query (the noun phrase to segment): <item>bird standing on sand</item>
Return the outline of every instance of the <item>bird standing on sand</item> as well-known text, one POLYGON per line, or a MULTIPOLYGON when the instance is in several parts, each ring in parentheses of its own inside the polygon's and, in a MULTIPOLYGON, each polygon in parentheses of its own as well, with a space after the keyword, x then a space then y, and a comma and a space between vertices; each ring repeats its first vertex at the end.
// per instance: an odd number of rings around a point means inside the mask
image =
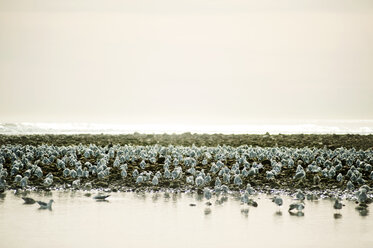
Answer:
POLYGON ((156 176, 154 176, 152 180, 152 184, 155 186, 158 185, 158 177, 156 176))
POLYGON ((295 209, 296 210, 301 211, 305 208, 304 205, 305 204, 299 203, 294 203, 290 204, 288 212, 289 210, 289 212, 295 209))
POLYGON ((40 209, 50 209, 50 211, 52 207, 52 203, 55 201, 52 199, 47 203, 41 201, 37 201, 38 205, 39 203, 40 209))
POLYGON ((338 210, 342 209, 343 205, 339 200, 340 199, 336 199, 333 206, 334 209, 338 210))
POLYGON ((255 193, 255 190, 254 189, 250 184, 249 182, 246 187, 246 192, 249 192, 247 193, 251 195, 255 193))
POLYGON ((46 186, 51 186, 53 182, 53 179, 49 177, 47 177, 46 179, 45 177, 43 184, 46 186))
POLYGON ((244 204, 248 204, 249 202, 249 193, 248 192, 244 192, 246 193, 242 194, 241 198, 241 202, 244 204))
POLYGON ((317 175, 316 174, 313 178, 313 184, 317 185, 318 184, 319 184, 321 180, 319 176, 317 175))
POLYGON ((357 193, 356 192, 357 199, 359 203, 365 203, 367 200, 368 199, 367 194, 367 189, 362 187, 361 187, 357 193))
POLYGON ((34 204, 36 201, 34 199, 27 197, 22 197, 23 201, 24 199, 24 204, 34 204))
POLYGON ((308 193, 306 196, 306 199, 311 201, 315 201, 319 199, 319 198, 316 194, 312 193, 308 193))
POLYGON ((21 179, 20 184, 20 185, 23 189, 24 188, 27 186, 28 178, 29 177, 25 176, 21 179))
POLYGON ((203 185, 204 183, 204 178, 203 180, 202 176, 197 176, 196 180, 195 178, 195 183, 197 187, 199 187, 203 185))
POLYGON ((293 179, 298 180, 302 180, 305 176, 306 174, 302 166, 300 165, 298 165, 295 176, 294 175, 293 179))
POLYGON ((212 191, 210 189, 206 188, 205 188, 203 192, 204 196, 207 200, 210 200, 212 197, 212 191))
POLYGON ((354 186, 352 182, 350 181, 348 181, 346 186, 348 190, 353 190, 354 188, 354 186))
POLYGON ((283 202, 282 198, 278 196, 276 196, 272 199, 272 203, 273 202, 280 207, 281 205, 282 207, 283 202))
POLYGON ((298 190, 296 195, 296 199, 302 201, 306 198, 305 197, 304 193, 300 190, 298 190))
POLYGON ((14 182, 19 183, 21 181, 22 177, 21 175, 16 175, 14 181, 14 182))

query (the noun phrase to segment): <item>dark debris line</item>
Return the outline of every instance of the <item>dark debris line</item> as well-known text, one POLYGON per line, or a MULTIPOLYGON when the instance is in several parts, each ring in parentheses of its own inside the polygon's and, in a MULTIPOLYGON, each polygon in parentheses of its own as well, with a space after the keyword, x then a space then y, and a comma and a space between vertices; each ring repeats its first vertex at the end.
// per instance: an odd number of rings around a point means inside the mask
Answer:
POLYGON ((35 146, 44 144, 60 146, 84 144, 83 145, 94 144, 98 146, 104 146, 112 144, 127 145, 125 144, 140 145, 152 145, 157 144, 165 146, 169 145, 196 146, 207 146, 228 145, 234 147, 244 145, 266 147, 282 147, 301 148, 306 147, 327 148, 333 150, 340 147, 360 149, 364 150, 373 148, 373 135, 337 135, 333 134, 327 135, 304 134, 280 135, 260 135, 250 134, 234 135, 212 134, 193 134, 189 133, 179 134, 136 134, 125 134, 113 135, 103 134, 93 135, 89 134, 67 135, 0 135, 0 145, 10 144, 33 145, 35 146))

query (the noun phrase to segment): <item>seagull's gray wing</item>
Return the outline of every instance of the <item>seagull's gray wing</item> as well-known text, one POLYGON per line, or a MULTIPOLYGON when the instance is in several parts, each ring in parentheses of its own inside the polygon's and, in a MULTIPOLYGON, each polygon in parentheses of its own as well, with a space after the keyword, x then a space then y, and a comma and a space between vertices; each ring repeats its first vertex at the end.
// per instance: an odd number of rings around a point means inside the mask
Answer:
POLYGON ((48 204, 44 202, 40 201, 37 201, 37 202, 40 206, 47 207, 48 204))

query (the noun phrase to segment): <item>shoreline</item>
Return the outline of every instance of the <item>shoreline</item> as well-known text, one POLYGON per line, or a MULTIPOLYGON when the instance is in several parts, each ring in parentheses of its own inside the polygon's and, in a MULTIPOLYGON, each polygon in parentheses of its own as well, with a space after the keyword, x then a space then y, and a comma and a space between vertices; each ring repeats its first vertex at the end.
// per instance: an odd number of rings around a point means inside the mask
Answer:
MULTIPOLYGON (((48 190, 32 189, 31 188, 25 189, 8 189, 1 193, 0 194, 0 199, 5 198, 7 193, 12 193, 16 195, 26 196, 33 192, 43 194, 50 194, 61 192, 69 192, 74 193, 79 192, 83 194, 87 197, 93 197, 96 195, 102 195, 114 193, 132 193, 140 195, 145 194, 192 194, 200 196, 202 200, 204 196, 203 190, 199 190, 188 188, 181 189, 179 188, 175 189, 169 188, 146 188, 136 189, 124 188, 121 190, 112 190, 109 188, 100 188, 87 190, 83 189, 61 188, 55 187, 57 188, 49 188, 48 190)), ((250 195, 250 198, 257 197, 262 195, 275 196, 287 196, 292 197, 295 201, 298 200, 296 196, 298 192, 302 192, 306 198, 300 201, 317 201, 323 199, 338 199, 356 202, 357 206, 360 206, 356 195, 358 190, 353 191, 337 189, 314 190, 304 189, 276 189, 265 187, 255 189, 255 192, 250 195)), ((245 192, 244 190, 234 191, 235 190, 224 193, 217 193, 213 192, 212 195, 218 198, 229 196, 239 199, 245 192)), ((368 199, 365 203, 367 208, 373 201, 373 193, 371 190, 367 195, 368 199)))

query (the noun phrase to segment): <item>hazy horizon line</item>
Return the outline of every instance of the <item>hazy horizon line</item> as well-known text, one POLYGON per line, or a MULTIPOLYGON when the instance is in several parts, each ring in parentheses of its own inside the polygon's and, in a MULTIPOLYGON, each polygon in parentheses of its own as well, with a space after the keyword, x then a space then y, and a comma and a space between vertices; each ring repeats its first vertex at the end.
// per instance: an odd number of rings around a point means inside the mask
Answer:
POLYGON ((185 133, 212 134, 216 133, 227 134, 263 134, 267 133, 276 134, 365 134, 373 134, 373 120, 353 120, 315 121, 306 123, 297 122, 279 123, 259 123, 224 125, 225 124, 207 125, 202 125, 196 124, 192 125, 172 124, 118 124, 96 123, 52 123, 48 122, 36 123, 27 122, 19 123, 0 123, 0 134, 92 134, 129 134, 133 133, 156 134, 180 134, 185 133))

